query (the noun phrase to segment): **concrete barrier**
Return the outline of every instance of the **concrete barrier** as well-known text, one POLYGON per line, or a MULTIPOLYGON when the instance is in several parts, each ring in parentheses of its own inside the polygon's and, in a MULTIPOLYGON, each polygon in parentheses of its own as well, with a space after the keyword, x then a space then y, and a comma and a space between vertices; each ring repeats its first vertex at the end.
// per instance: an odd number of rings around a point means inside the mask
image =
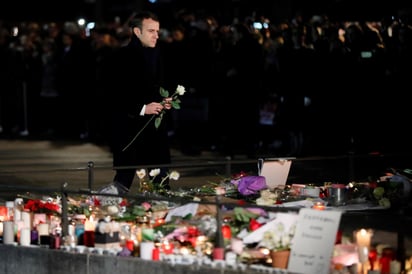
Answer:
MULTIPOLYGON (((242 270, 230 268, 193 265, 173 265, 169 263, 161 261, 149 261, 134 257, 122 257, 110 255, 104 255, 85 253, 77 253, 38 247, 28 247, 0 244, 0 273, 5 274, 23 274, 27 273, 44 274, 110 274, 117 273, 126 274, 130 273, 161 274, 210 274, 214 273, 225 274, 254 273, 262 273, 262 271, 251 269, 242 270)), ((268 273, 278 273, 276 272, 268 271, 268 273)))

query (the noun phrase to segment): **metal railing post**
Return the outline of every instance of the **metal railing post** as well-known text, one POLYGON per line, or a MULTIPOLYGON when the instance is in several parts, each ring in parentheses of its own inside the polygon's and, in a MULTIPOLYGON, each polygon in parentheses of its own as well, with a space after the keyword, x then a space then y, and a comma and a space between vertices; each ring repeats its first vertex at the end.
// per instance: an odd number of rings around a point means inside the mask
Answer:
POLYGON ((62 216, 61 220, 62 224, 62 236, 64 236, 68 235, 68 226, 69 222, 68 217, 68 204, 67 202, 68 198, 68 194, 66 190, 68 183, 66 182, 62 184, 61 192, 62 196, 61 202, 62 200, 62 216))
POLYGON ((88 190, 90 191, 92 190, 92 186, 94 181, 94 162, 90 161, 88 163, 88 190))
POLYGON ((230 177, 232 173, 231 170, 231 157, 229 156, 227 156, 226 159, 225 172, 227 177, 230 177))

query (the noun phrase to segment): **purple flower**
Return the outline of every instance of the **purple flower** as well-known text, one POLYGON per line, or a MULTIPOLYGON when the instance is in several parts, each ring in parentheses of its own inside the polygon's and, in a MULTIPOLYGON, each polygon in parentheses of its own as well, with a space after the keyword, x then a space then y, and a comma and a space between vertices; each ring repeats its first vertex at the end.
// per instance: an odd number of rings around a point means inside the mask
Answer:
POLYGON ((267 188, 265 176, 244 176, 239 179, 237 183, 238 190, 241 194, 245 196, 249 195, 256 194, 261 190, 267 188))

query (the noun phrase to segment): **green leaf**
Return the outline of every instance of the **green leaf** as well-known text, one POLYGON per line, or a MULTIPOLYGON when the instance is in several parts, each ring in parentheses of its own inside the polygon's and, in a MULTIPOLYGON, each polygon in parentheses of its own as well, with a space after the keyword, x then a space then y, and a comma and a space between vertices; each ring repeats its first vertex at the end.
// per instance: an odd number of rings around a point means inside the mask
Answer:
POLYGON ((155 128, 159 128, 160 125, 162 120, 162 116, 158 117, 155 119, 154 125, 155 123, 155 128))
POLYGON ((180 109, 180 104, 178 102, 174 101, 172 101, 171 104, 174 109, 180 109))
POLYGON ((248 222, 252 219, 254 219, 260 216, 247 210, 243 208, 237 207, 235 207, 234 210, 235 218, 237 221, 244 222, 248 222))
POLYGON ((132 210, 131 215, 140 216, 145 216, 146 211, 145 210, 142 206, 139 206, 135 205, 132 210))
POLYGON ((169 92, 165 89, 162 87, 160 87, 160 95, 165 98, 165 97, 169 97, 169 92))

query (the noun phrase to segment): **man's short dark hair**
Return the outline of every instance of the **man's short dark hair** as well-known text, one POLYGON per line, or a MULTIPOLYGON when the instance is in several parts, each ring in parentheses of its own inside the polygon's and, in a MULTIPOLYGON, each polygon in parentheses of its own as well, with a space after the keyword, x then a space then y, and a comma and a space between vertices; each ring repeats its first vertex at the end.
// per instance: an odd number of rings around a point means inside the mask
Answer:
POLYGON ((142 29, 142 23, 144 19, 151 19, 155 21, 159 22, 159 18, 158 17, 155 13, 148 11, 142 11, 138 13, 130 20, 129 25, 132 28, 137 27, 140 29, 142 29))

